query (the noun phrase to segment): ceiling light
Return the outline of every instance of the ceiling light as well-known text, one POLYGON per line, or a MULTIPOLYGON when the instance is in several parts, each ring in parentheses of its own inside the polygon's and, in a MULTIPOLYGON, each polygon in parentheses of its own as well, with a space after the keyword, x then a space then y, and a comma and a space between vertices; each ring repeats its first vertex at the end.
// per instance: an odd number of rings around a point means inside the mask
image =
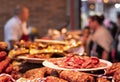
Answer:
POLYGON ((108 0, 103 0, 104 3, 108 3, 110 1, 108 0))
POLYGON ((88 1, 86 0, 80 0, 83 1, 88 1))
POLYGON ((120 8, 120 4, 116 3, 115 6, 115 8, 120 8))

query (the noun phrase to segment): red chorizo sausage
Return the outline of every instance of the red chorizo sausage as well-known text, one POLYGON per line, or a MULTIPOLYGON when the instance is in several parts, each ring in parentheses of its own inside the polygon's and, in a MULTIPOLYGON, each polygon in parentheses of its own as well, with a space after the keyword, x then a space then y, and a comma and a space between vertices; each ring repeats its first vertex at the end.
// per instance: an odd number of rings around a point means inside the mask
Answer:
POLYGON ((0 73, 6 68, 11 60, 10 58, 6 57, 6 59, 0 62, 0 73))
POLYGON ((6 52, 2 51, 0 53, 0 61, 4 60, 6 58, 7 54, 6 52))

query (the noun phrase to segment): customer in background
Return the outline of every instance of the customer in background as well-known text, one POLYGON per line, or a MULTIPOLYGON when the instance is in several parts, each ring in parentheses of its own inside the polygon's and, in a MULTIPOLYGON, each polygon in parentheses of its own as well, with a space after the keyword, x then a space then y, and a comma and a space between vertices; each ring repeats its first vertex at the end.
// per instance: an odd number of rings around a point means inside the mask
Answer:
POLYGON ((117 25, 118 27, 115 39, 116 41, 116 48, 117 46, 116 51, 117 52, 116 57, 117 61, 120 61, 120 12, 118 13, 117 14, 117 25))
POLYGON ((90 27, 89 26, 85 26, 84 30, 83 31, 83 37, 82 41, 83 40, 82 42, 85 46, 86 44, 86 42, 90 34, 90 27))
POLYGON ((81 40, 84 46, 85 50, 85 52, 88 53, 86 54, 90 56, 89 51, 89 46, 88 46, 90 42, 92 37, 91 36, 91 31, 89 26, 85 26, 83 31, 83 35, 82 40, 81 40))
POLYGON ((90 53, 92 56, 96 56, 103 59, 108 60, 110 55, 108 54, 110 54, 112 45, 113 39, 109 31, 105 28, 103 24, 104 18, 104 16, 103 15, 99 16, 95 15, 94 16, 90 16, 89 19, 89 25, 93 32, 91 41, 89 45, 90 49, 90 53))
POLYGON ((14 16, 10 19, 9 19, 5 25, 4 30, 4 38, 6 43, 7 41, 8 45, 8 49, 12 49, 15 42, 21 40, 27 40, 28 38, 27 34, 28 35, 27 25, 27 21, 29 16, 29 9, 26 7, 22 5, 20 5, 16 7, 15 10, 14 16))

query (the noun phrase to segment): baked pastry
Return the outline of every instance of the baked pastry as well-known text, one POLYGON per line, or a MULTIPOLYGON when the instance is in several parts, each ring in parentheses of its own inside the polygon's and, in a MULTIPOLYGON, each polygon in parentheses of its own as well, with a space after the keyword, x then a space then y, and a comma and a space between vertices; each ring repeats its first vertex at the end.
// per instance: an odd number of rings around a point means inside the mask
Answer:
POLYGON ((25 78, 39 78, 37 77, 42 78, 48 76, 54 76, 59 77, 59 72, 60 74, 61 70, 55 70, 47 67, 43 67, 41 68, 37 68, 26 71, 23 76, 25 78))
POLYGON ((47 78, 46 76, 46 81, 44 82, 69 82, 67 81, 57 77, 52 76, 48 76, 47 78))
POLYGON ((14 49, 9 52, 8 57, 13 58, 16 56, 27 54, 29 53, 29 49, 21 48, 17 49, 14 49))
POLYGON ((41 78, 35 78, 31 79, 27 78, 22 78, 24 77, 19 78, 16 82, 69 82, 67 81, 57 77, 51 76, 47 76, 49 77, 41 78))
POLYGON ((24 73, 23 77, 26 78, 32 79, 37 78, 44 78, 44 76, 46 72, 46 68, 44 66, 43 68, 39 68, 28 70, 28 71, 24 73))
POLYGON ((77 72, 73 71, 65 70, 66 71, 62 71, 59 76, 61 77, 59 78, 61 78, 68 81, 69 82, 95 82, 93 77, 90 75, 86 73, 81 72, 77 72))

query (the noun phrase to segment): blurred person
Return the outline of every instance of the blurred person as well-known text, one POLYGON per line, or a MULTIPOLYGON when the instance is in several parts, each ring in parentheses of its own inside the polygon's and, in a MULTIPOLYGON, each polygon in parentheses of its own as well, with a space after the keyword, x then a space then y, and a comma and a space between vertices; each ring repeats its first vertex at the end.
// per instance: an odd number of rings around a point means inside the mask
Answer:
POLYGON ((90 27, 89 26, 85 26, 84 30, 83 31, 83 42, 84 42, 88 41, 86 40, 89 36, 90 32, 90 27))
POLYGON ((91 36, 90 27, 89 26, 85 26, 83 32, 82 40, 81 40, 83 45, 85 49, 85 53, 86 51, 87 55, 91 55, 89 54, 89 50, 88 47, 89 49, 88 44, 89 44, 91 40, 91 36))
POLYGON ((114 40, 115 38, 115 36, 117 32, 118 27, 116 23, 110 20, 106 19, 104 22, 105 27, 109 30, 113 38, 114 40))
POLYGON ((117 24, 116 22, 117 26, 117 32, 115 38, 117 40, 120 33, 120 12, 118 13, 117 14, 117 24))
POLYGON ((55 40, 59 40, 60 35, 60 31, 56 29, 48 29, 48 31, 47 38, 45 35, 42 39, 55 40), (45 37, 46 37, 46 38, 45 39, 45 37))
POLYGON ((59 40, 60 35, 60 31, 56 29, 53 29, 52 34, 52 39, 55 40, 59 40))
POLYGON ((34 42, 35 40, 35 39, 39 38, 38 29, 35 27, 29 27, 28 31, 29 33, 29 37, 30 41, 34 42))
POLYGON ((116 46, 117 42, 116 36, 118 27, 116 23, 112 21, 110 21, 110 25, 108 29, 110 32, 112 36, 114 41, 113 42, 112 51, 111 52, 112 62, 116 62, 116 58, 115 58, 117 50, 117 44, 116 46))
POLYGON ((120 13, 117 13, 117 25, 118 27, 117 32, 115 37, 116 43, 116 48, 117 46, 116 53, 117 51, 116 57, 117 61, 120 61, 120 13))
POLYGON ((120 12, 118 12, 117 15, 117 24, 119 28, 117 29, 120 29, 120 12))
POLYGON ((113 41, 111 53, 112 62, 116 62, 116 58, 115 58, 117 50, 117 45, 118 41, 117 38, 116 34, 117 36, 118 27, 116 23, 116 22, 111 21, 107 19, 105 20, 107 21, 104 21, 105 28, 106 26, 107 28, 110 32, 112 36, 114 41, 113 41))
POLYGON ((115 39, 115 38, 117 31, 118 27, 116 23, 112 21, 110 21, 110 25, 108 29, 110 30, 110 34, 111 33, 113 38, 115 39))
POLYGON ((21 40, 22 39, 26 39, 27 41, 28 37, 27 35, 28 35, 27 25, 27 21, 29 17, 29 9, 26 7, 22 5, 18 5, 15 9, 14 16, 8 20, 6 24, 5 23, 4 32, 4 38, 6 43, 7 41, 8 45, 8 50, 13 48, 15 42, 21 40))
POLYGON ((112 45, 113 39, 109 31, 105 28, 103 24, 104 18, 104 17, 102 14, 101 16, 93 15, 94 16, 90 16, 89 19, 89 25, 93 32, 91 41, 89 45, 90 49, 90 53, 92 56, 96 56, 103 59, 108 60, 109 59, 112 45))
POLYGON ((67 36, 67 28, 65 27, 63 27, 59 29, 60 35, 59 39, 57 40, 65 40, 67 36))

